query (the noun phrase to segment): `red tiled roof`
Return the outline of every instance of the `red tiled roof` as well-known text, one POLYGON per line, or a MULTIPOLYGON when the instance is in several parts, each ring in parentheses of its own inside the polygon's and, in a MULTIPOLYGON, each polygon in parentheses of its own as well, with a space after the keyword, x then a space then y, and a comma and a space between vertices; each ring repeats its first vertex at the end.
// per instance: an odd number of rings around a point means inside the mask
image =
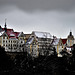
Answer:
POLYGON ((11 30, 7 30, 7 32, 6 32, 8 35, 9 37, 12 32, 13 34, 13 31, 11 30))
MULTIPOLYGON (((11 33, 15 31, 12 29, 7 29, 7 32, 6 32, 9 37, 11 33)), ((4 31, 4 28, 1 29, 4 31)))
POLYGON ((21 33, 19 32, 14 32, 15 36, 18 37, 18 35, 21 33))
MULTIPOLYGON (((15 31, 12 29, 7 29, 7 31, 15 31)), ((5 29, 3 28, 2 28, 3 30, 5 29)))
POLYGON ((67 39, 61 39, 63 44, 65 44, 67 41, 67 39))
POLYGON ((9 36, 11 32, 12 34, 14 32, 13 29, 7 29, 7 32, 6 32, 9 36))
POLYGON ((4 30, 4 28, 1 29, 4 30))
POLYGON ((12 32, 9 34, 14 34, 16 36, 9 36, 9 38, 18 38, 18 34, 19 36, 20 32, 12 32))
MULTIPOLYGON (((10 39, 11 38, 18 38, 18 35, 21 33, 19 32, 14 32, 14 30, 12 29, 7 29, 7 32, 6 32, 10 39), (16 36, 11 36, 11 34, 15 35, 16 36)), ((4 28, 2 28, 3 30, 4 32, 4 28)))

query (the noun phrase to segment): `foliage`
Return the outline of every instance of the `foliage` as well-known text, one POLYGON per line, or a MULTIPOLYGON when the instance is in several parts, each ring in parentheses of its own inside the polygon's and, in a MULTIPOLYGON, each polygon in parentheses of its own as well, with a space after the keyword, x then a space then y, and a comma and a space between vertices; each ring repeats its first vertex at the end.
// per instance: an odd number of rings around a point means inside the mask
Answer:
POLYGON ((0 72, 3 71, 7 70, 5 71, 10 70, 11 70, 13 66, 13 63, 9 56, 7 55, 4 48, 0 46, 0 72))

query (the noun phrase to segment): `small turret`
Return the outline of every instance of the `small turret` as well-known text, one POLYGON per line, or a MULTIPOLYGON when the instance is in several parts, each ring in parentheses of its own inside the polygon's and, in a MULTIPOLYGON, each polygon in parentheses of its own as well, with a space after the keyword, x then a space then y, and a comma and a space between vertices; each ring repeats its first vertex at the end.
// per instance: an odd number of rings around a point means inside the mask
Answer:
POLYGON ((69 36, 72 36, 72 33, 70 29, 70 33, 69 36))
POLYGON ((73 40, 74 40, 74 36, 72 34, 71 29, 70 32, 68 36, 68 39, 73 40))

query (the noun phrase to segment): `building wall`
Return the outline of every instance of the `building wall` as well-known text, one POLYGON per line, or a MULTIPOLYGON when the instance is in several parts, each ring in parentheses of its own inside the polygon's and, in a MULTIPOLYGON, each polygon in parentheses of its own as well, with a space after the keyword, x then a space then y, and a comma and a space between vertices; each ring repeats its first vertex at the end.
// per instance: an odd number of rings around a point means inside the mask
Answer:
POLYGON ((30 38, 34 38, 33 42, 30 44, 26 46, 28 47, 27 50, 31 55, 32 53, 32 56, 36 57, 40 55, 38 54, 42 55, 45 55, 47 52, 50 53, 48 50, 48 49, 50 46, 51 42, 51 38, 40 38, 36 36, 33 34, 31 34, 30 38), (30 46, 30 50, 29 48, 30 46))
POLYGON ((0 37, 0 46, 2 46, 2 37, 0 37))
POLYGON ((8 43, 8 49, 11 51, 16 51, 18 46, 18 40, 16 39, 9 39, 8 41, 9 45, 8 43))
POLYGON ((31 45, 33 44, 25 46, 27 47, 27 52, 33 57, 38 57, 39 55, 39 49, 38 45, 31 45))
POLYGON ((20 50, 21 51, 23 49, 23 46, 22 46, 26 42, 24 41, 23 37, 20 37, 19 39, 16 39, 16 38, 13 39, 13 38, 10 39, 7 37, 5 36, 0 37, 0 45, 3 46, 5 48, 5 51, 17 51, 17 50, 20 50), (21 39, 19 40, 19 39, 21 39), (19 48, 21 48, 19 49, 19 48))
POLYGON ((2 45, 5 49, 6 51, 8 48, 8 37, 7 36, 3 36, 2 39, 2 45))
POLYGON ((75 43, 75 38, 74 40, 74 45, 75 43))

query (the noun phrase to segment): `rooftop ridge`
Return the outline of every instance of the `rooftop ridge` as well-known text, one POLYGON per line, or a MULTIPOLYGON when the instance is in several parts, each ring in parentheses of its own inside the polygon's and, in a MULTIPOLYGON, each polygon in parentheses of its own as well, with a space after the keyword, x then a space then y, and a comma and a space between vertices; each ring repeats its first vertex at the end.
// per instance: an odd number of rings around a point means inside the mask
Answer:
POLYGON ((48 33, 51 34, 49 32, 37 31, 31 31, 33 32, 44 33, 48 33))

